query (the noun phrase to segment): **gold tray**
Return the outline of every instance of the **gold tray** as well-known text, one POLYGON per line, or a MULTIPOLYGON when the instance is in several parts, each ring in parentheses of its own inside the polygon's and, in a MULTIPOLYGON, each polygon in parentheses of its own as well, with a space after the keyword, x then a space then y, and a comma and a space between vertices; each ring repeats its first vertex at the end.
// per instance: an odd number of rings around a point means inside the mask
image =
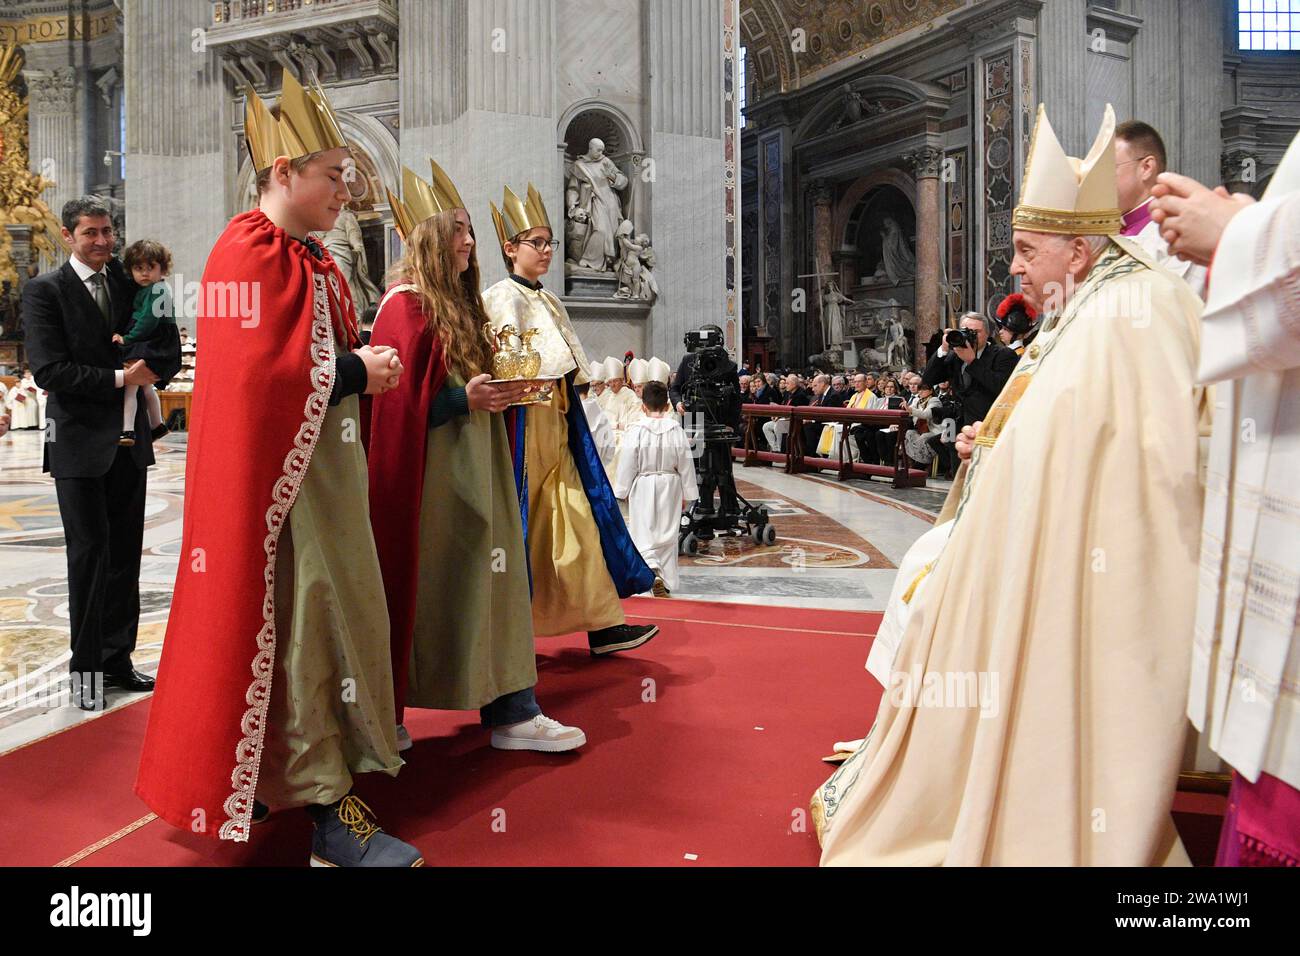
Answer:
POLYGON ((541 376, 527 379, 491 379, 487 384, 526 384, 531 388, 524 398, 511 404, 517 406, 532 404, 545 404, 551 401, 554 383, 561 380, 561 376, 541 376))

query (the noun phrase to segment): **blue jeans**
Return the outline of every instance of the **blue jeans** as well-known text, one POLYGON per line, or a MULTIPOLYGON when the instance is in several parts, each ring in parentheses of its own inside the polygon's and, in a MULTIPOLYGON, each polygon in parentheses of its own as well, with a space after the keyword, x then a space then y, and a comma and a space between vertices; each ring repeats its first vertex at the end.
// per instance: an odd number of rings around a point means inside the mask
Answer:
POLYGON ((505 726, 526 721, 542 713, 541 709, 536 699, 534 687, 529 687, 503 695, 480 709, 481 723, 483 727, 505 726))

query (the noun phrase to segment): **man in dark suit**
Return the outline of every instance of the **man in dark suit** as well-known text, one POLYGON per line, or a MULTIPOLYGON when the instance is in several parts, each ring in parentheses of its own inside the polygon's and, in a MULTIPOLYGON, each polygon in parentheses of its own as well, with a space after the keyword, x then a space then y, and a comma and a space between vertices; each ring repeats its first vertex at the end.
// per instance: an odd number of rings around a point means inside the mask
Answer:
MULTIPOLYGON (((823 372, 814 376, 811 386, 812 393, 808 405, 815 407, 841 407, 831 386, 831 377, 823 372)), ((804 450, 806 455, 813 456, 817 454, 817 448, 823 426, 821 422, 809 421, 802 424, 804 439, 804 450)))
POLYGON ((975 333, 974 345, 955 346, 947 341, 947 336, 927 365, 922 376, 924 382, 933 386, 946 381, 952 384, 954 394, 962 406, 962 425, 970 425, 983 420, 1017 364, 1018 355, 990 338, 989 320, 979 313, 967 312, 959 322, 960 328, 975 333))
POLYGON ((114 687, 134 691, 151 691, 154 681, 134 669, 131 658, 136 642, 139 613, 139 583, 147 467, 155 463, 145 402, 138 403, 134 446, 121 445, 124 388, 152 384, 158 380, 142 360, 123 367, 111 335, 128 331, 136 286, 112 252, 115 240, 108 209, 94 196, 66 202, 62 212, 62 237, 71 250, 71 259, 60 268, 30 280, 23 289, 23 309, 26 352, 37 384, 49 392, 43 466, 54 478, 67 549, 72 656, 70 666, 74 699, 83 710, 102 709, 104 688, 114 687))

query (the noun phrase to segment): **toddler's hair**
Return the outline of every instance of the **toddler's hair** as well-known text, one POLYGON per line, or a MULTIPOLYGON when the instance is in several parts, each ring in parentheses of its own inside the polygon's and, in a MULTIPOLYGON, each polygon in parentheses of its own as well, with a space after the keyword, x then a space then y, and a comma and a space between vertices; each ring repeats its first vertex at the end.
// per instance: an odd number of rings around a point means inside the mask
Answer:
POLYGON ((155 240, 143 239, 132 243, 126 250, 124 256, 124 264, 128 271, 133 270, 137 265, 144 266, 160 265, 164 276, 169 275, 172 267, 172 256, 165 246, 155 240))

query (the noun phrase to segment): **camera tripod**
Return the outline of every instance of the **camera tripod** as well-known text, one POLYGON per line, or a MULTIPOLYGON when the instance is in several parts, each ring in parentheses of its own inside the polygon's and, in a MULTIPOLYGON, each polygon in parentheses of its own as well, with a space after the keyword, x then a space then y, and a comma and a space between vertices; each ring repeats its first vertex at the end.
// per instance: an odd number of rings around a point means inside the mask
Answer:
POLYGON ((699 430, 704 433, 697 438, 705 446, 699 461, 700 497, 681 518, 679 533, 679 554, 697 555, 701 542, 709 541, 720 534, 734 536, 749 535, 757 544, 770 545, 776 541, 776 529, 771 523, 767 509, 750 503, 736 490, 731 452, 737 436, 728 425, 705 425, 699 430), (713 506, 715 488, 718 494, 718 509, 713 506))

